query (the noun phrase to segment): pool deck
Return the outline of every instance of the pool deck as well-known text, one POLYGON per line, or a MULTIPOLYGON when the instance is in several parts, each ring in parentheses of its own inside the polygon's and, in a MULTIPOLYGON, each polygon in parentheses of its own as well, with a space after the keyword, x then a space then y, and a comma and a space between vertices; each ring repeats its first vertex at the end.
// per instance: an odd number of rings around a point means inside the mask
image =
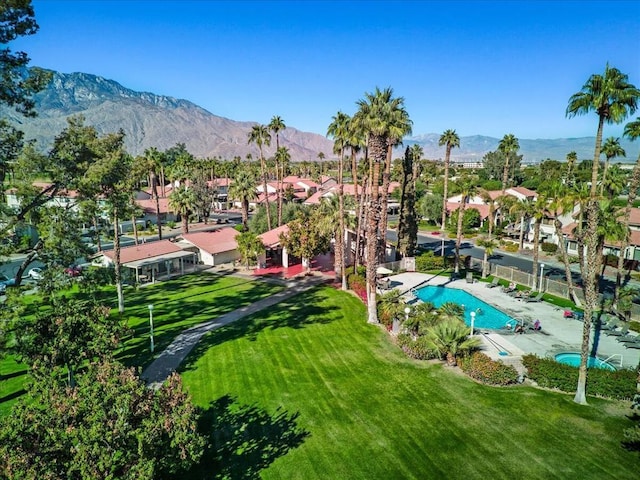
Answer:
MULTIPOLYGON (((409 292, 415 287, 444 285, 448 288, 457 288, 467 292, 502 311, 517 320, 523 320, 532 323, 537 319, 541 321, 542 332, 534 332, 530 330, 524 334, 503 333, 482 329, 477 333, 483 341, 483 351, 492 358, 498 358, 514 366, 521 372, 520 356, 527 353, 532 353, 542 357, 550 356, 562 352, 579 352, 582 338, 583 322, 563 318, 563 309, 545 302, 525 302, 505 294, 500 287, 488 288, 485 282, 467 283, 465 279, 451 281, 448 277, 409 272, 390 277, 391 287, 407 293, 407 301, 411 302, 413 295, 409 292)), ((597 335, 597 356, 604 358, 612 357, 610 363, 628 368, 637 368, 640 358, 640 350, 626 348, 613 337, 602 333, 597 335)), ((592 335, 592 341, 595 336, 595 331, 592 335)))

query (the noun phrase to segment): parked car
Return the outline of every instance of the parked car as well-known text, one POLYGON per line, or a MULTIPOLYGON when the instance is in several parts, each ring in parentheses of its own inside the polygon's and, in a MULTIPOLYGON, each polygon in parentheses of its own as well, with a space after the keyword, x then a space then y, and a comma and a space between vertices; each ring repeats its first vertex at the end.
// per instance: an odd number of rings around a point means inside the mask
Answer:
POLYGON ((43 269, 37 267, 33 267, 35 268, 30 269, 27 274, 26 276, 31 279, 37 281, 42 280, 44 273, 43 269))
POLYGON ((12 278, 11 279, 6 276, 2 274, 0 274, 0 293, 6 292, 5 291, 7 286, 11 286, 15 285, 15 280, 16 279, 12 278))

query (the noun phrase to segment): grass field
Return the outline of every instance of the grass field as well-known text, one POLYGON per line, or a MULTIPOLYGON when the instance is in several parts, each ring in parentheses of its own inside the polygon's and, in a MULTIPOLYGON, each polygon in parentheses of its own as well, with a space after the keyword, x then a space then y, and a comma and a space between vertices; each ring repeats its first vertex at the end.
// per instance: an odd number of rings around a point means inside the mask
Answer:
MULTIPOLYGON (((136 289, 125 288, 125 311, 123 318, 133 330, 133 335, 125 341, 124 348, 116 355, 124 364, 143 367, 149 364, 152 358, 149 348, 149 304, 154 304, 154 337, 157 353, 161 351, 183 330, 266 297, 282 289, 282 287, 276 286, 239 277, 202 273, 183 276, 169 281, 136 289)), ((10 357, 0 360, 0 415, 6 414, 17 397, 22 394, 27 371, 26 367, 10 357)), ((112 307, 112 318, 118 318, 115 288, 111 287, 100 292, 100 301, 104 304, 112 307)), ((33 305, 35 296, 30 295, 24 298, 29 305, 33 305)), ((29 312, 33 314, 34 309, 30 308, 29 312)), ((75 294, 79 294, 76 288, 75 294)))
POLYGON ((408 360, 378 327, 366 324, 364 306, 356 297, 328 288, 319 288, 207 335, 183 366, 183 379, 195 402, 206 410, 203 428, 210 432, 215 444, 199 472, 193 472, 192 478, 208 478, 329 479, 475 479, 498 478, 545 479, 638 479, 640 457, 621 448, 622 431, 631 425, 624 415, 630 412, 627 404, 591 398, 587 408, 573 403, 572 396, 526 387, 496 388, 479 385, 454 370, 438 364, 408 360))

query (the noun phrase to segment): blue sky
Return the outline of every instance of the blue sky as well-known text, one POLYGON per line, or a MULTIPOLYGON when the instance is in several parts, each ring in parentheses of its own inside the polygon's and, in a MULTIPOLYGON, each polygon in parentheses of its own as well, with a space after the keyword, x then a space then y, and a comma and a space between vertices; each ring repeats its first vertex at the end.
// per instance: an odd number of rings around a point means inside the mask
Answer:
MULTIPOLYGON (((267 123, 273 115, 280 115, 288 126, 324 135, 333 115, 340 110, 352 115, 357 100, 377 87, 391 86, 397 96, 402 96, 414 125, 413 134, 439 133, 453 127, 461 136, 481 134, 500 138, 509 132, 520 138, 549 138, 595 136, 596 116, 565 119, 567 101, 593 73, 603 73, 606 61, 628 75, 631 82, 640 87, 640 2, 636 1, 417 1, 310 1, 288 2, 158 1, 34 0, 40 30, 36 35, 18 40, 10 48, 27 51, 34 65, 69 73, 82 71, 115 80, 131 89, 187 99, 218 115, 237 120, 267 123)), ((622 134, 622 127, 606 127, 605 136, 622 134)))

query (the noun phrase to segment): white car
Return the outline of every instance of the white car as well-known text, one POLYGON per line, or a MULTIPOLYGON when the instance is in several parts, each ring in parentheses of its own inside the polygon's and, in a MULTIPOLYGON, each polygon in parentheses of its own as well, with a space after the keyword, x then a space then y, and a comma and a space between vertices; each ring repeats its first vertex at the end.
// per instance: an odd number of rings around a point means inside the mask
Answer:
POLYGON ((37 267, 30 269, 27 274, 28 279, 29 278, 37 281, 42 279, 44 273, 42 269, 37 267))

